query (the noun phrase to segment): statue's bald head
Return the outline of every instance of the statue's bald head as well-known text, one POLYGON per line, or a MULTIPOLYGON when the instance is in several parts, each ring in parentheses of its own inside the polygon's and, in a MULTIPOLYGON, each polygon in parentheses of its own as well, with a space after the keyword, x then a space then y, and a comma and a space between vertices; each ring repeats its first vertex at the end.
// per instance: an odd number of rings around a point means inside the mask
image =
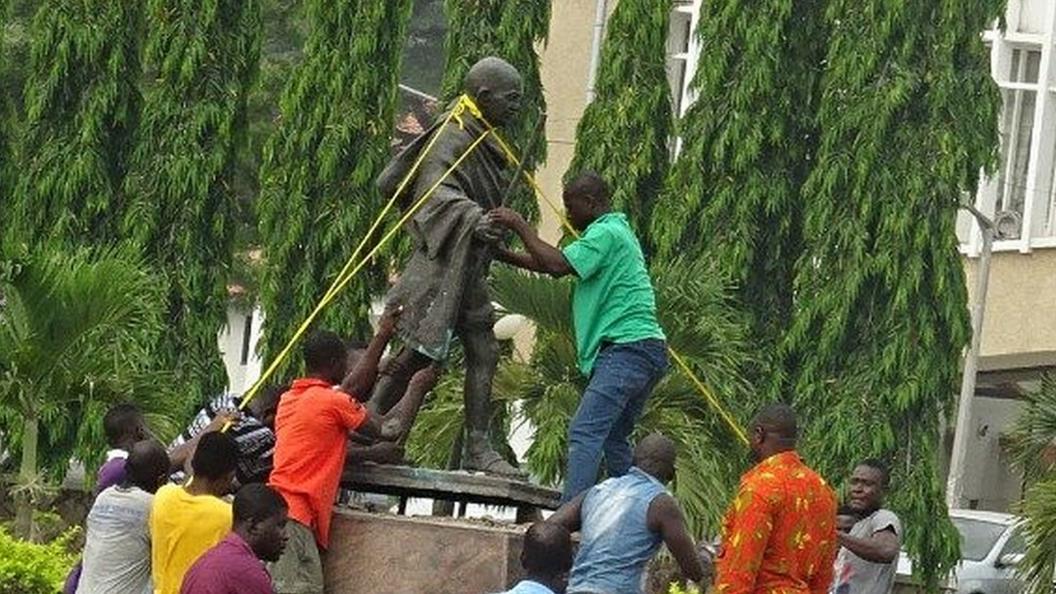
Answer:
POLYGON ((496 126, 504 126, 519 112, 523 88, 522 77, 515 67, 499 57, 485 57, 471 67, 464 80, 464 90, 478 105, 489 123, 496 126))
POLYGON ((647 436, 638 443, 634 451, 634 465, 656 478, 663 483, 669 482, 674 478, 677 453, 675 444, 670 438, 658 433, 654 433, 647 436))

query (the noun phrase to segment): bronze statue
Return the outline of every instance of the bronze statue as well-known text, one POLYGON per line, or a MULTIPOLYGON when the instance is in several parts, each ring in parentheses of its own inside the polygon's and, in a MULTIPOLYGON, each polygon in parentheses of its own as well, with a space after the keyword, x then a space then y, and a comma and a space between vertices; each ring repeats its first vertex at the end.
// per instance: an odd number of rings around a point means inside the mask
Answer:
MULTIPOLYGON (((493 380, 500 352, 493 332, 494 314, 486 281, 495 245, 502 235, 484 215, 501 204, 512 170, 498 144, 489 135, 448 175, 407 224, 415 243, 415 252, 387 297, 389 303, 404 306, 396 331, 405 345, 381 376, 368 406, 383 413, 396 404, 416 370, 447 359, 453 339, 458 337, 464 350, 466 371, 464 393, 466 434, 461 467, 506 476, 524 476, 493 449, 489 440, 493 380)), ((465 109, 449 120, 446 114, 390 162, 377 181, 383 196, 392 196, 434 135, 439 135, 398 200, 404 210, 415 204, 489 127, 507 125, 520 109, 522 78, 513 65, 493 56, 477 62, 467 74, 463 88, 479 108, 482 118, 465 109)))

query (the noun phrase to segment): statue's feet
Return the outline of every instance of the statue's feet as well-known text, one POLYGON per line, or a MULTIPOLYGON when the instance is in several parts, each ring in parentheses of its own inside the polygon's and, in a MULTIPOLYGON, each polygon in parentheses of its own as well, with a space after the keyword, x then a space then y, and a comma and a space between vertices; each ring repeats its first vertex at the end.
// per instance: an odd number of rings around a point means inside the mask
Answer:
POLYGON ((471 448, 465 453, 462 463, 462 469, 470 471, 477 471, 492 475, 523 481, 528 479, 528 474, 510 464, 489 446, 484 448, 471 448))

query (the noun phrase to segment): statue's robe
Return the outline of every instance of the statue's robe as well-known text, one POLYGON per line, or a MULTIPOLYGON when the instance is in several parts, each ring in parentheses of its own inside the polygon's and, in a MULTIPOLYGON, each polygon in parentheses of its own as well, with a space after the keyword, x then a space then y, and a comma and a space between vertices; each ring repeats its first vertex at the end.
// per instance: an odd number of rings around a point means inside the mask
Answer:
MULTIPOLYGON (((447 357, 453 338, 468 329, 491 332, 493 312, 486 282, 492 256, 492 248, 474 238, 474 231, 487 211, 500 205, 508 182, 508 164, 499 145, 489 135, 443 181, 408 222, 408 228, 415 241, 415 252, 387 297, 387 303, 403 305, 404 310, 397 324, 398 335, 407 345, 435 360, 442 361, 447 357)), ((377 182, 383 196, 391 198, 435 133, 439 137, 398 199, 398 204, 406 211, 422 197, 488 128, 467 110, 444 125, 446 114, 387 165, 377 182)))

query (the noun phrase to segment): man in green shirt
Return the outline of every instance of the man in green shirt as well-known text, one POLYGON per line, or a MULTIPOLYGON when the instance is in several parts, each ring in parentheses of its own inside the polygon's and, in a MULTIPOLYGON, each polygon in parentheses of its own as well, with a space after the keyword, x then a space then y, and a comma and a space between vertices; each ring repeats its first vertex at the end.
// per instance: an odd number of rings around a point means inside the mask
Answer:
POLYGON ((622 213, 612 212, 608 184, 594 172, 586 172, 577 176, 564 187, 563 198, 568 220, 581 236, 562 250, 541 240, 533 227, 517 213, 504 207, 490 211, 489 219, 512 230, 522 239, 527 252, 517 253, 502 248, 496 258, 518 267, 559 277, 572 274, 576 276, 573 310, 579 369, 591 379, 569 428, 569 452, 563 500, 568 501, 595 484, 603 453, 609 477, 625 475, 631 464, 632 454, 628 439, 650 393, 667 369, 665 336, 657 321, 655 297, 639 242, 622 213))

